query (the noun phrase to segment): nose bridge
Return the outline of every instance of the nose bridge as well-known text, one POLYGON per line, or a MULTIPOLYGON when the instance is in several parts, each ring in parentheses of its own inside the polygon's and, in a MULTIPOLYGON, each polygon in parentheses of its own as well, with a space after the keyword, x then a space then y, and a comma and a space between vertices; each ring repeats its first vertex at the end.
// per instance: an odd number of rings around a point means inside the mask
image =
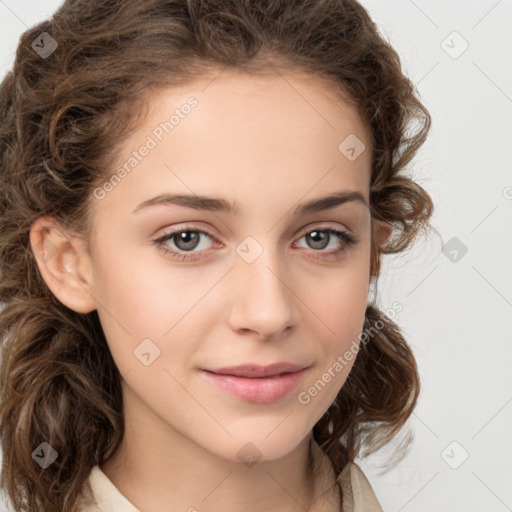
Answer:
POLYGON ((263 244, 254 237, 247 237, 236 249, 238 256, 235 265, 234 273, 232 277, 235 281, 236 290, 232 305, 234 309, 234 320, 238 329, 243 328, 257 331, 266 337, 270 337, 277 334, 296 321, 296 310, 295 297, 290 288, 290 273, 286 271, 284 256, 276 245, 270 242, 272 236, 268 235, 263 244))
POLYGON ((237 277, 243 282, 245 282, 246 291, 252 295, 262 293, 269 299, 275 296, 281 299, 288 295, 286 286, 283 282, 286 278, 283 272, 284 267, 283 262, 283 255, 279 253, 279 248, 274 246, 271 236, 267 236, 264 242, 259 242, 253 237, 247 237, 237 248, 237 253, 239 257, 236 266, 237 277))

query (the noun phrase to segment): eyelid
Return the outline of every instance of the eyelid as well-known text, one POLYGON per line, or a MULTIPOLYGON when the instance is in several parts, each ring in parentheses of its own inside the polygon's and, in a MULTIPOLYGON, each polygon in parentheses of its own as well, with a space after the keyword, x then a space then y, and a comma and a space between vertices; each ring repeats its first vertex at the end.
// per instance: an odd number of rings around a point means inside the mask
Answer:
MULTIPOLYGON (((175 227, 169 229, 152 241, 153 244, 166 253, 172 253, 170 257, 176 259, 184 256, 184 260, 194 261, 208 257, 211 249, 207 249, 196 252, 181 251, 173 249, 165 249, 161 246, 168 240, 171 240, 174 235, 182 232, 191 231, 206 235, 211 238, 214 244, 220 244, 218 238, 207 229, 200 228, 199 226, 186 222, 183 226, 175 227), (208 256, 200 256, 206 252, 208 256)), ((343 228, 330 226, 323 222, 319 221, 318 223, 312 223, 298 231, 299 236, 295 235, 294 244, 306 235, 314 231, 324 231, 331 232, 331 236, 337 236, 336 232, 342 233, 345 236, 339 239, 345 243, 339 248, 334 250, 326 251, 321 250, 317 251, 311 250, 313 252, 318 252, 320 256, 313 256, 318 259, 324 259, 335 256, 337 253, 344 252, 350 246, 360 241, 352 232, 344 227, 343 228)))
POLYGON ((204 234, 211 238, 215 241, 219 241, 217 236, 213 234, 209 228, 203 228, 198 225, 190 224, 185 224, 176 228, 175 227, 169 228, 164 230, 162 234, 158 236, 156 240, 159 240, 163 238, 166 238, 174 234, 187 231, 192 231, 204 234))
POLYGON ((350 230, 344 226, 343 227, 327 225, 329 224, 321 221, 316 223, 312 223, 298 231, 301 236, 303 236, 313 231, 317 230, 321 231, 322 230, 326 230, 331 229, 339 231, 343 231, 348 234, 352 234, 350 230))

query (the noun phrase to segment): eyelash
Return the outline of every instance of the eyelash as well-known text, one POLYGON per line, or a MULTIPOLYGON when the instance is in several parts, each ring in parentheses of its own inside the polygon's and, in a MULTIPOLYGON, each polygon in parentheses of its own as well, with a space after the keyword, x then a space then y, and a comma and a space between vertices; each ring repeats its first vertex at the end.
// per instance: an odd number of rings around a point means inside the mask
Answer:
MULTIPOLYGON (((199 256, 190 257, 191 254, 197 254, 192 252, 180 252, 169 248, 166 242, 174 238, 176 234, 188 232, 192 232, 205 235, 216 241, 215 237, 208 232, 191 226, 185 226, 180 229, 174 230, 156 239, 152 242, 156 247, 166 255, 168 255, 173 259, 179 261, 196 261, 202 258, 199 256)), ((345 243, 340 247, 331 251, 317 250, 311 250, 314 252, 319 252, 325 255, 320 257, 315 256, 315 258, 324 259, 337 259, 353 245, 359 241, 355 236, 345 231, 337 230, 330 227, 323 228, 317 227, 302 232, 299 240, 308 234, 317 231, 336 236, 345 243)))

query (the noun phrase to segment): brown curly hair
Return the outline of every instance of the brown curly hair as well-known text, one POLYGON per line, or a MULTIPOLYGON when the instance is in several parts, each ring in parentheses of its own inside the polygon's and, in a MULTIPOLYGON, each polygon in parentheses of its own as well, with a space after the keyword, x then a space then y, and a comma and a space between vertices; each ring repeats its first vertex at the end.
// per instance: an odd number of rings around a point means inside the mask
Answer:
MULTIPOLYGON (((380 33, 366 10, 355 0, 66 0, 53 16, 21 34, 14 64, 0 85, 0 299, 1 365, 0 432, 3 457, 0 484, 16 511, 75 512, 84 494, 90 470, 114 454, 124 434, 121 376, 111 356, 96 311, 81 315, 61 304, 42 280, 29 239, 30 226, 41 216, 50 216, 88 240, 90 203, 93 189, 105 180, 106 170, 113 168, 123 142, 143 116, 152 90, 188 83, 210 71, 227 67, 258 75, 273 70, 299 70, 325 79, 355 106, 371 131, 373 152, 370 188, 371 217, 391 223, 393 235, 380 245, 372 232, 371 274, 375 284, 380 271, 380 255, 405 251, 421 231, 428 231, 434 204, 425 190, 402 172, 424 142, 432 120, 410 80, 402 73, 399 55, 380 33), (45 471, 31 459, 33 450, 46 440, 60 455, 45 471), (42 57, 31 45, 45 31, 59 44, 52 54, 42 57)), ((415 407, 420 387, 415 359, 398 326, 373 304, 367 306, 365 328, 383 324, 360 348, 353 369, 328 413, 314 426, 314 436, 329 457, 337 473, 365 448, 367 454, 384 445, 400 430, 415 407)))

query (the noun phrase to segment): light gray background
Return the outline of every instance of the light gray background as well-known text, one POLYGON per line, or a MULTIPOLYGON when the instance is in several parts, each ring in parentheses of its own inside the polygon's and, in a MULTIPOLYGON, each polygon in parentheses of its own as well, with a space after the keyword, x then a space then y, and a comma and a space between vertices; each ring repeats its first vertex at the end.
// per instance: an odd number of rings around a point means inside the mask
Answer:
MULTIPOLYGON (((418 406, 407 426, 416 436, 406 459, 383 475, 381 468, 392 451, 393 445, 359 462, 373 486, 386 512, 477 511, 512 511, 512 339, 508 322, 512 320, 512 168, 510 150, 512 143, 512 0, 363 0, 380 29, 402 55, 404 69, 418 87, 421 98, 433 116, 433 126, 429 139, 409 169, 433 197, 437 209, 432 222, 443 236, 420 243, 406 255, 385 260, 379 285, 379 301, 384 310, 397 300, 404 306, 397 319, 414 350, 420 367, 422 390, 418 406), (440 249, 455 236, 445 253, 440 249), (464 255, 461 243, 468 248, 464 255)), ((27 28, 53 13, 60 3, 56 0, 0 0, 0 77, 11 66, 19 35, 27 28)))

